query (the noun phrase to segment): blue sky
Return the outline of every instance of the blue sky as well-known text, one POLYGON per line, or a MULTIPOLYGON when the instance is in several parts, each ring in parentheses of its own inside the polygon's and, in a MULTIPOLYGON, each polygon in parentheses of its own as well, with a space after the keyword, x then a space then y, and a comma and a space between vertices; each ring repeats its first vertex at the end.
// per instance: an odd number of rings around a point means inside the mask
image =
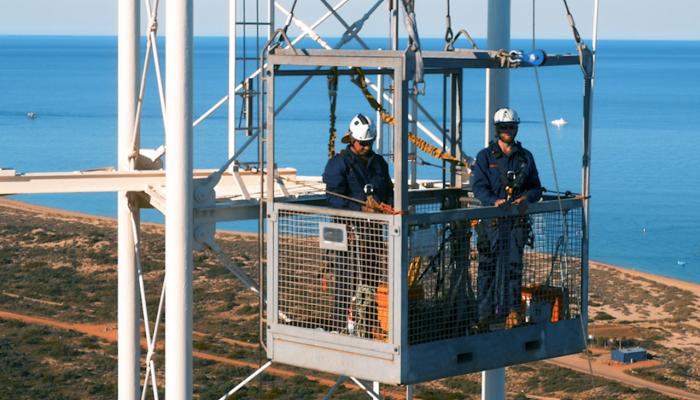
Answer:
MULTIPOLYGON (((77 35, 116 35, 117 0, 0 0, 0 34, 77 35)), ((599 38, 604 39, 700 39, 700 0, 600 0, 601 10, 599 25, 599 38)), ((195 35, 226 35, 228 0, 195 0, 195 35)), ((561 0, 537 0, 536 26, 538 38, 569 38, 571 34, 565 19, 561 0)), ((465 28, 475 37, 485 37, 486 0, 452 0, 452 29, 465 28)), ((445 27, 445 0, 417 0, 418 19, 420 34, 425 37, 442 37, 445 27)), ((531 37, 532 21, 532 0, 512 0, 513 19, 512 36, 520 38, 531 37)), ((593 0, 568 0, 583 37, 591 36, 593 0)), ((374 16, 365 25, 363 36, 386 36, 386 5, 381 5, 374 16)), ((319 0, 298 0, 297 14, 309 24, 325 10, 319 0)), ((352 0, 339 12, 351 23, 362 15, 374 0, 352 0)), ((319 32, 324 35, 338 35, 341 26, 336 22, 321 25, 319 32)), ((293 0, 280 0, 288 9, 293 0)), ((334 5, 338 0, 328 0, 334 5)))

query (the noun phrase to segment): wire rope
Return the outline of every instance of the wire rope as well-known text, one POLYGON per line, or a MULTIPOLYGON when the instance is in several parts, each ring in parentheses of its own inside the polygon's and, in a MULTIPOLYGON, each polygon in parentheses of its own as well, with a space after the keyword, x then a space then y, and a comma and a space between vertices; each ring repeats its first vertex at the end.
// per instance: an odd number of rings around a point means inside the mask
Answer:
MULTIPOLYGON (((549 127, 541 84, 538 66, 533 67, 540 109, 541 111, 546 139, 548 152, 551 164, 556 196, 562 221, 563 250, 561 252, 561 258, 568 273, 567 258, 569 241, 568 234, 568 224, 566 218, 566 214, 563 209, 562 194, 559 183, 549 127)), ((593 376, 593 371, 592 362, 588 346, 588 342, 585 336, 585 328, 583 322, 584 316, 582 313, 579 318, 584 347, 589 369, 589 375, 591 378, 591 388, 595 388, 595 382, 593 376)), ((567 14, 567 18, 570 22, 574 33, 574 37, 578 48, 580 49, 582 45, 579 33, 575 26, 566 0, 563 0, 567 14)), ((532 0, 532 50, 534 51, 536 47, 536 0, 532 0)))
POLYGON ((450 4, 450 0, 446 0, 446 30, 444 38, 446 45, 450 44, 452 41, 454 37, 451 25, 450 4))

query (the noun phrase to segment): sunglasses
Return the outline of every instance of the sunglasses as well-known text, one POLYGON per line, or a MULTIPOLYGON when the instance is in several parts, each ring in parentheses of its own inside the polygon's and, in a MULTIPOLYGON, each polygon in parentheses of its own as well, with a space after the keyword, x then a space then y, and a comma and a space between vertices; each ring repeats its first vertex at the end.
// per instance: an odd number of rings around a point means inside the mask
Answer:
POLYGON ((374 141, 375 140, 370 140, 366 141, 355 141, 361 145, 359 146, 367 147, 371 147, 374 141))
POLYGON ((500 124, 496 126, 497 130, 502 131, 512 131, 517 130, 518 126, 519 125, 513 124, 500 124))

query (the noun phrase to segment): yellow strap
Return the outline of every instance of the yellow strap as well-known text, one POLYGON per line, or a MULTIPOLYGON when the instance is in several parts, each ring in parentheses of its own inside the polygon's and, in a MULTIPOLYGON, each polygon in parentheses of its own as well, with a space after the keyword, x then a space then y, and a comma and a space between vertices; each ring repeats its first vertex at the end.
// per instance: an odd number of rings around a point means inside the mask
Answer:
POLYGON ((380 115, 383 121, 388 124, 393 125, 395 124, 395 120, 393 116, 389 114, 370 92, 367 86, 365 75, 362 69, 354 66, 353 71, 356 74, 353 78, 353 82, 355 82, 362 91, 370 106, 380 113, 380 115))
MULTIPOLYGON (((392 115, 388 114, 384 108, 369 91, 366 82, 364 73, 362 69, 357 67, 353 68, 354 75, 353 80, 362 91, 370 106, 380 113, 382 119, 386 124, 395 125, 395 119, 392 115)), ((465 164, 462 160, 428 143, 416 135, 415 133, 409 132, 408 138, 418 148, 436 158, 441 159, 456 165, 464 166, 465 164)))
POLYGON ((436 158, 444 160, 453 164, 463 166, 464 162, 458 158, 446 152, 439 148, 428 143, 419 137, 413 132, 409 132, 408 137, 410 141, 416 145, 416 147, 425 152, 436 158))
POLYGON ((409 264, 408 279, 408 284, 409 288, 414 287, 417 283, 419 276, 420 269, 421 263, 421 256, 416 256, 411 259, 409 264))

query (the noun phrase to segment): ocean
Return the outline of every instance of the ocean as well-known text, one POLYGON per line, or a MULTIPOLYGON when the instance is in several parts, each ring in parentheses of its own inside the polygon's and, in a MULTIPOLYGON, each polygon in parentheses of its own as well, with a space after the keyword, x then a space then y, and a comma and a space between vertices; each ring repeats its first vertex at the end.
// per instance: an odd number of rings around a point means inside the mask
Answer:
MULTIPOLYGON (((595 88, 591 182, 591 259, 643 271, 700 283, 700 179, 697 170, 700 129, 696 121, 700 111, 700 41, 599 41, 595 88)), ((0 166, 26 172, 83 170, 116 165, 116 37, 94 37, 0 36, 0 166), (26 118, 29 111, 37 114, 35 119, 26 118)), ((554 157, 549 155, 533 70, 515 70, 511 75, 511 105, 518 110, 523 121, 518 138, 535 155, 544 187, 554 189, 553 159, 561 190, 581 191, 582 103, 582 74, 576 66, 557 69, 543 68, 539 71, 547 121, 563 117, 570 123, 558 129, 549 125, 554 157)), ((320 175, 325 162, 329 107, 325 79, 316 77, 278 117, 278 165, 296 167, 299 175, 320 175)), ((194 110, 196 118, 227 93, 227 38, 195 38, 194 110)), ((483 145, 484 71, 464 71, 464 152, 473 156, 483 145)), ((226 159, 226 110, 225 106, 195 129, 194 150, 195 168, 218 168, 226 159)), ((16 200, 105 216, 116 216, 116 198, 113 193, 12 196, 16 200)), ((165 141, 153 76, 151 72, 142 126, 142 146, 154 148, 165 141)), ((357 89, 343 77, 338 100, 338 126, 341 133, 354 112, 371 112, 357 89)), ((442 115, 441 99, 442 77, 431 77, 421 103, 438 117, 442 115)), ((537 47, 551 53, 576 51, 572 40, 538 40, 537 47)), ((279 83, 280 100, 295 87, 300 78, 285 78, 279 83)), ((163 218, 152 209, 143 212, 144 220, 160 222, 163 218)), ((439 177, 439 170, 421 166, 420 177, 439 177)), ((441 39, 424 39, 424 48, 441 48, 441 39)), ((513 48, 531 49, 531 40, 513 40, 513 48)), ((226 229, 251 229, 252 223, 226 224, 226 229)), ((386 47, 385 40, 369 39, 371 47, 386 47)), ((256 157, 253 151, 242 161, 251 161, 256 157)))

